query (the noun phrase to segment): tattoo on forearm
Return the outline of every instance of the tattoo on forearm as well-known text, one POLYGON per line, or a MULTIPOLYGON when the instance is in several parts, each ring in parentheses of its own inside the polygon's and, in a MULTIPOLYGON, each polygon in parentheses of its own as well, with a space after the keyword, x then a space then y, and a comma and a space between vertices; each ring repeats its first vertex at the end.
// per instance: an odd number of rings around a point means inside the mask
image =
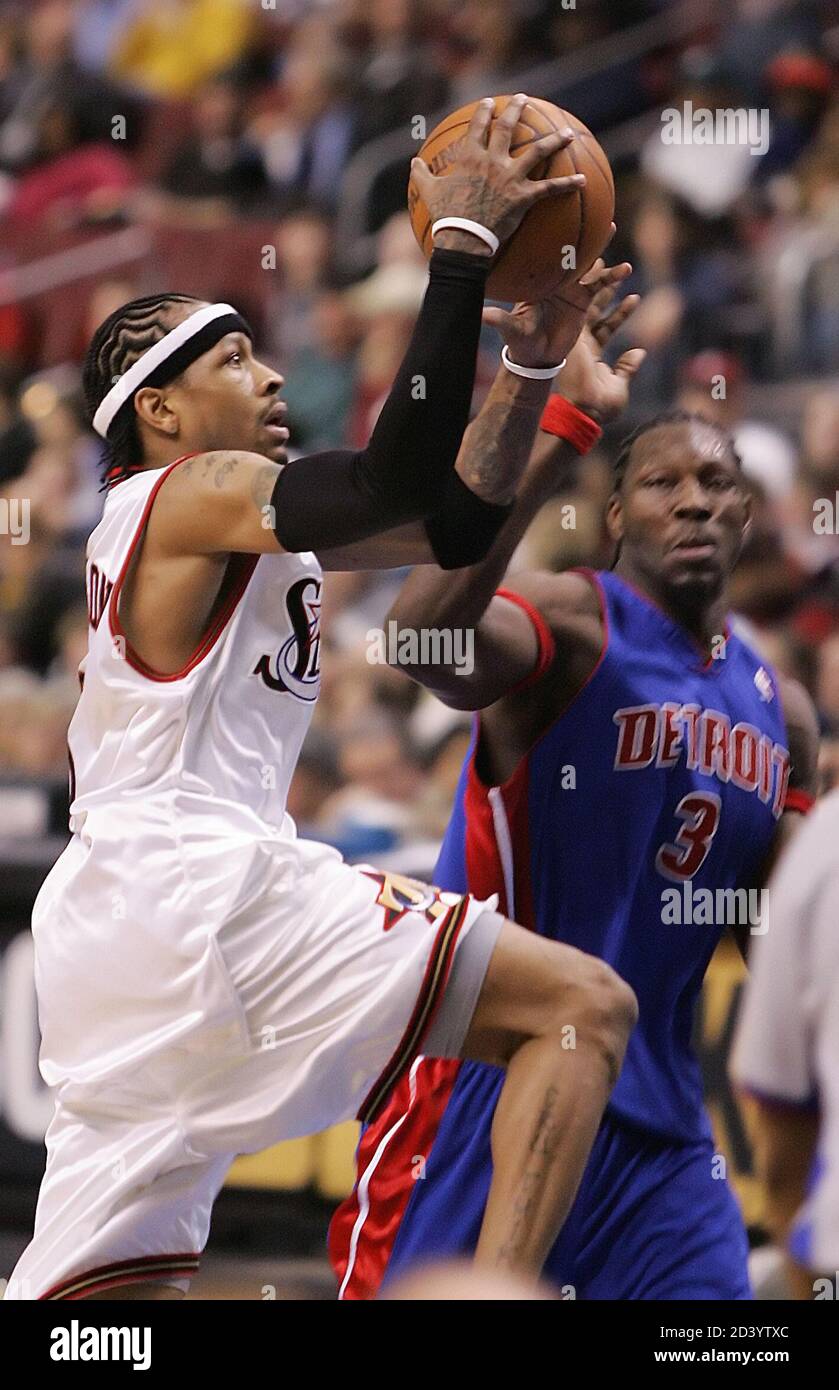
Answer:
POLYGON ((512 1204, 511 1227, 507 1238, 499 1248, 496 1257, 496 1266, 511 1266, 517 1262, 531 1234, 532 1226, 550 1166, 554 1163, 560 1145, 562 1129, 560 1124, 559 1091, 555 1086, 548 1086, 529 1147, 527 1160, 516 1189, 512 1204))
POLYGON ((461 473, 462 480, 485 501, 508 501, 521 476, 524 465, 529 457, 541 411, 532 405, 506 401, 488 402, 472 424, 465 442, 461 473))

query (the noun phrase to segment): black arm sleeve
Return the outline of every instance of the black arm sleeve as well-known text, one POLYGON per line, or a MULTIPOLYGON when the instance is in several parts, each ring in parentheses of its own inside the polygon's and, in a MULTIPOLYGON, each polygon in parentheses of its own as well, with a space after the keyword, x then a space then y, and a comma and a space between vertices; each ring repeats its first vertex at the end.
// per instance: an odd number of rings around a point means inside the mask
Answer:
POLYGON ((295 460, 283 469, 273 491, 274 529, 280 544, 288 551, 314 550, 349 544, 412 520, 422 519, 438 509, 447 476, 452 472, 469 416, 486 279, 492 258, 437 248, 431 255, 429 282, 408 350, 365 450, 333 450, 295 460))
POLYGON ((482 499, 463 482, 454 469, 447 477, 438 509, 424 521, 424 526, 437 563, 444 570, 465 567, 478 563, 486 557, 500 531, 514 509, 514 503, 494 504, 482 499))

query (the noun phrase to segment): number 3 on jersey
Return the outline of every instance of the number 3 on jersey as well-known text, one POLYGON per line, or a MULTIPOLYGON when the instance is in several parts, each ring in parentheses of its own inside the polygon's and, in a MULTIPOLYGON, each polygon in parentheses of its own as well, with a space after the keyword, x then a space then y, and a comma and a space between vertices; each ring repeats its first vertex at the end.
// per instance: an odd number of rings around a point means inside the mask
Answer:
POLYGON ((712 792, 692 792, 683 797, 675 809, 675 814, 683 823, 677 834, 673 843, 665 843, 658 850, 655 862, 657 870, 666 878, 679 882, 693 877, 706 858, 719 825, 721 798, 712 792))

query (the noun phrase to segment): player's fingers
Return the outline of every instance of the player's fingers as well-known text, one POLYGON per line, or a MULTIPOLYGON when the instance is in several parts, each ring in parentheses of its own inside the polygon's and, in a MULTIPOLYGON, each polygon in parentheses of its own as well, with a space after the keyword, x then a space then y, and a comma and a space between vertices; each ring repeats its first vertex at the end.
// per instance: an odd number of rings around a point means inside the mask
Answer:
POLYGON ((436 178, 423 159, 419 156, 415 156, 410 163, 410 175, 420 195, 425 198, 436 178))
POLYGON ((578 174, 543 180, 528 180, 529 186, 526 199, 528 206, 547 196, 565 195, 579 192, 586 184, 586 175, 578 174))
POLYGON ((614 295, 611 286, 604 286, 593 296, 589 306, 588 317, 590 322, 598 322, 605 317, 614 299, 614 295))
POLYGON ((616 334, 640 303, 640 296, 636 294, 628 296, 610 313, 603 316, 595 331, 598 341, 602 343, 607 341, 616 334))
POLYGON ((502 333, 509 329, 514 324, 513 315, 509 312, 495 306, 486 306, 482 312, 482 321, 502 333))
POLYGON ((528 99, 526 94, 518 93, 510 99, 502 114, 495 119, 492 125, 489 141, 489 150, 496 155, 503 155, 508 154, 513 133, 528 99))
POLYGON ((589 287, 593 293, 593 302, 603 303, 613 297, 615 286, 625 279, 632 271, 631 263, 625 262, 615 266, 606 266, 601 257, 586 275, 580 279, 580 283, 589 287))
POLYGON ((516 171, 525 175, 535 166, 567 146, 574 139, 574 133, 570 128, 563 131, 553 131, 530 143, 522 149, 521 153, 516 155, 516 171))
POLYGON ((632 272, 633 266, 628 262, 623 262, 612 266, 608 266, 604 268, 601 278, 604 284, 612 287, 627 278, 632 272))
POLYGON ((494 109, 494 98, 486 97, 479 101, 474 111, 467 129, 466 137, 467 141, 476 143, 484 149, 487 145, 488 133, 492 124, 494 109))
POLYGON ((580 286, 590 289, 599 282, 601 276, 605 266, 604 260, 600 256, 587 271, 580 277, 578 282, 580 286))
POLYGON ((611 292, 605 292, 605 296, 598 296, 589 306, 586 315, 587 326, 597 342, 603 346, 611 335, 605 327, 607 320, 609 306, 612 301, 611 292))
POLYGON ((635 375, 647 356, 646 350, 638 348, 629 350, 620 356, 613 369, 614 374, 630 379, 635 375))
POLYGON ((603 345, 616 331, 637 306, 640 296, 632 295, 614 305, 614 285, 611 281, 606 284, 593 296, 587 311, 587 323, 598 342, 603 345))

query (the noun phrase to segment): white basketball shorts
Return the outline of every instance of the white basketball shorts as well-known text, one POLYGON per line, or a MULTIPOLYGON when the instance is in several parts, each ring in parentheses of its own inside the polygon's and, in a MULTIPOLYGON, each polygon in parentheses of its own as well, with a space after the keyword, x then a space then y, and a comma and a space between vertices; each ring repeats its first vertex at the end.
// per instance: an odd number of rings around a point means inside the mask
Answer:
MULTIPOLYGON (((8 1280, 6 1299, 77 1299, 129 1283, 153 1280, 186 1288, 208 1237, 212 1207, 234 1157, 353 1118, 372 1119, 394 1083, 417 1055, 458 1056, 501 925, 496 898, 480 901, 373 868, 348 865, 328 850, 296 909, 287 875, 276 890, 259 893, 216 928, 206 954, 216 1000, 209 1025, 202 1027, 200 1008, 188 1026, 167 1016, 165 983, 149 961, 150 992, 138 975, 137 998, 159 1000, 159 1027, 132 1019, 131 979, 119 981, 119 1007, 107 1018, 116 1056, 130 1055, 133 1035, 144 1039, 132 1064, 100 1068, 94 1081, 90 1056, 80 1068, 62 1064, 69 1018, 60 1014, 61 1048, 49 1049, 44 1020, 58 1009, 69 971, 74 989, 72 1027, 82 1030, 88 1047, 108 993, 109 949, 118 961, 119 934, 131 931, 130 921, 100 940, 101 968, 73 975, 74 942, 60 934, 84 919, 61 906, 81 886, 68 869, 49 911, 60 919, 35 965, 44 1039, 41 1066, 56 1093, 55 1113, 46 1134, 47 1164, 39 1194, 33 1238, 8 1280), (79 991, 90 989, 89 1009, 79 991)), ((171 997, 183 1001, 182 981, 171 979, 171 997)), ((149 932, 150 952, 161 928, 158 921, 149 932)))

